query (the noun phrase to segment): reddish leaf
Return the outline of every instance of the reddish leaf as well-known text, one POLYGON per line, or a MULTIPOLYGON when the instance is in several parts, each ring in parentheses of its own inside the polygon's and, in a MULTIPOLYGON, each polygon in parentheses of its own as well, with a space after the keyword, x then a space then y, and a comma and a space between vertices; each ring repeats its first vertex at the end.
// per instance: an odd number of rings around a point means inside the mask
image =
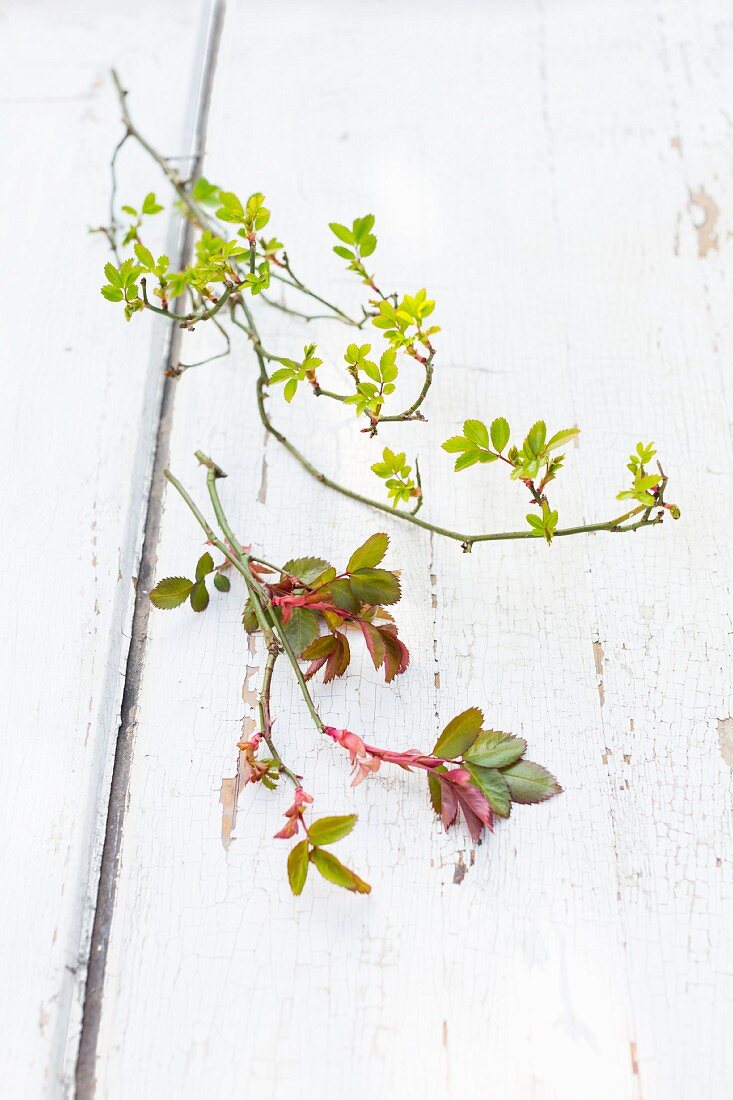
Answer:
POLYGON ((306 681, 312 678, 328 660, 328 654, 312 661, 309 665, 304 674, 304 678, 306 681))
POLYGON ((453 784, 446 782, 441 782, 441 819, 446 832, 456 820, 458 809, 458 800, 456 794, 456 789, 453 784))
POLYGON ((323 682, 328 683, 336 677, 344 674, 350 662, 350 647, 345 635, 337 631, 333 636, 336 644, 333 650, 329 655, 327 659, 323 682))
POLYGON ((323 680, 324 684, 330 682, 339 674, 338 671, 341 654, 340 648, 338 644, 327 658, 323 680))
POLYGON ((304 673, 305 680, 311 679, 327 661, 330 654, 336 649, 337 645, 335 638, 331 635, 324 635, 314 640, 301 654, 302 658, 312 661, 304 673))
POLYGON ((361 620, 359 624, 375 668, 379 669, 384 662, 386 651, 385 643, 379 630, 374 627, 369 623, 361 620))
POLYGON ((341 615, 329 610, 323 610, 322 613, 325 620, 328 626, 331 630, 336 630, 342 626, 345 620, 341 615))
POLYGON ((485 826, 493 832, 493 811, 482 793, 472 786, 456 787, 456 793, 471 836, 475 842, 479 839, 485 826))
POLYGON ((410 658, 408 649, 397 636, 395 629, 387 626, 378 629, 385 645, 385 679, 387 683, 391 682, 395 676, 404 672, 408 667, 410 658))
POLYGON ((347 669, 350 662, 350 648, 348 640, 345 634, 339 632, 336 636, 339 644, 340 656, 337 675, 340 676, 344 674, 347 669))
POLYGON ((323 657, 327 657, 333 650, 337 643, 336 639, 331 635, 326 634, 317 638, 308 646, 303 650, 302 655, 305 659, 314 660, 323 657))
POLYGON ((458 808, 460 806, 471 836, 475 842, 479 839, 484 827, 493 830, 494 814, 485 796, 466 779, 468 773, 463 769, 457 768, 447 772, 434 772, 441 785, 441 814, 446 830, 455 820, 458 808), (448 803, 448 810, 446 813, 446 803, 448 803))
POLYGON ((459 799, 464 819, 468 828, 472 840, 476 842, 480 839, 483 828, 483 824, 476 816, 469 807, 468 807, 459 799))
POLYGON ((441 785, 437 777, 432 772, 428 772, 427 778, 428 782, 429 793, 431 804, 436 815, 441 816, 441 806, 442 802, 441 785))

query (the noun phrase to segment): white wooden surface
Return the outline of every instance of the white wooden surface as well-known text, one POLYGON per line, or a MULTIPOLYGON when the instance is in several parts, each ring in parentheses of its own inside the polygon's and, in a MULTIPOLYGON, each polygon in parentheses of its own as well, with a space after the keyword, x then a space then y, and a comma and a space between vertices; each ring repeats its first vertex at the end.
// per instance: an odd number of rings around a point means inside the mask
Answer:
MULTIPOLYGON (((122 133, 107 68, 116 63, 145 107, 151 129, 173 154, 180 144, 199 27, 198 4, 164 1, 152 22, 147 4, 58 4, 37 2, 0 4, 2 53, 0 215, 1 284, 4 307, 0 431, 5 459, 2 488, 4 595, 0 671, 3 739, 0 808, 3 901, 0 907, 0 1092, 14 1099, 61 1095, 63 1071, 73 1067, 108 788, 118 720, 148 466, 155 433, 163 332, 153 327, 116 331, 98 289, 106 248, 87 228, 107 219, 110 151, 122 133), (161 92, 179 83, 180 94, 161 100, 161 92)), ((147 189, 148 166, 133 154, 124 160, 130 193, 139 202, 147 189)))
MULTIPOLYGON (((240 732, 262 655, 246 648, 237 596, 215 600, 206 615, 152 616, 100 1029, 96 1095, 107 1099, 230 1094, 258 1099, 501 1096, 517 1100, 722 1100, 733 1092, 729 1020, 733 1003, 731 500, 733 141, 733 14, 728 3, 637 3, 270 4, 253 15, 245 0, 229 4, 214 93, 206 175, 241 192, 266 191, 276 232, 306 277, 348 302, 358 293, 331 253, 326 223, 374 210, 380 243, 374 260, 390 287, 431 290, 443 330, 428 425, 398 426, 382 440, 419 453, 428 495, 424 514, 467 527, 515 526, 524 504, 492 467, 454 476, 437 445, 469 415, 580 424, 584 433, 557 488, 562 517, 603 518, 625 474, 624 454, 642 436, 656 439, 684 519, 638 535, 476 548, 471 556, 389 520, 392 563, 405 571, 399 626, 414 655, 409 672, 388 689, 358 660, 345 683, 316 691, 324 717, 398 746, 430 745, 443 720, 471 703, 530 741, 531 754, 557 772, 567 794, 544 807, 521 810, 480 847, 433 824, 421 786, 408 776, 382 774, 352 793, 341 754, 316 741, 284 672, 277 683, 278 742, 304 770, 322 812, 359 811, 359 828, 343 848, 374 889, 361 899, 313 883, 294 901, 284 879, 285 846, 268 839, 278 826, 286 797, 243 792, 234 825, 228 801, 240 732), (256 117, 242 103, 242 81, 258 90, 256 117)), ((32 561, 36 581, 9 623, 22 673, 10 681, 12 722, 5 749, 13 840, 7 858, 15 918, 1 940, 9 967, 2 1027, 18 1095, 55 1094, 74 981, 59 974, 89 921, 83 884, 103 797, 128 602, 118 592, 115 554, 122 543, 129 577, 151 404, 143 396, 151 336, 145 322, 124 327, 95 300, 97 253, 84 242, 86 302, 75 374, 57 370, 69 319, 54 297, 33 373, 19 375, 15 447, 24 446, 25 478, 10 488, 15 576, 32 561), (89 563, 95 503, 106 521, 96 590, 89 563), (89 690, 101 683, 93 728, 84 746, 89 690), (54 558, 38 555, 38 539, 54 539, 54 558), (56 412, 68 402, 73 438, 56 412), (57 947, 47 946, 61 906, 57 947), (97 637, 88 622, 98 598, 97 637), (73 583, 50 589, 66 569, 73 583)), ((253 358, 242 346, 231 359, 191 373, 178 384, 170 464, 203 501, 193 449, 203 446, 230 473, 221 488, 240 535, 277 559, 310 552, 339 558, 385 521, 318 488, 256 425, 253 358)), ((374 491, 368 466, 378 445, 356 435, 351 417, 300 394, 289 411, 273 405, 297 441, 343 481, 374 491)), ((43 137, 70 173, 93 157, 79 204, 102 207, 104 143, 115 131, 109 95, 93 140, 71 104, 66 106, 76 154, 46 117, 43 137)), ((155 131, 154 97, 191 42, 185 17, 168 41, 160 24, 136 46, 137 95, 155 131)), ((200 542, 187 511, 169 494, 159 550, 160 576, 191 567, 200 542)), ((65 80, 80 87, 120 49, 118 17, 102 10, 83 29, 88 71, 71 58, 65 80)), ((288 354, 304 342, 298 324, 260 310, 267 342, 288 354)), ((336 325, 311 332, 334 360, 346 341, 336 325)), ((45 192, 40 179, 25 191, 24 232, 45 192)), ((124 190, 146 190, 137 162, 124 190)))

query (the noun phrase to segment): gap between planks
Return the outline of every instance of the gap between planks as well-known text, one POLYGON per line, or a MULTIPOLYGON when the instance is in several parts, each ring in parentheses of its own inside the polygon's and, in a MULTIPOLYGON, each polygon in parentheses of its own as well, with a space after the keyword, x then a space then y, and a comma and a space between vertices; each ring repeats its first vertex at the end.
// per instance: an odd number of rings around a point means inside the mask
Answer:
MULTIPOLYGON (((109 940, 115 901, 123 829, 128 801, 131 761, 134 744, 137 708, 147 637, 150 608, 148 594, 155 577, 165 486, 164 470, 168 462, 175 396, 175 378, 166 376, 162 385, 142 548, 137 577, 135 602, 110 791, 87 972, 78 1054, 76 1064, 74 1096, 77 1100, 92 1100, 96 1093, 96 1062, 109 940)), ((204 158, 212 89, 216 69, 225 10, 225 0, 210 0, 202 12, 202 45, 193 81, 190 111, 190 175, 193 179, 200 173, 204 158)), ((177 230, 175 247, 172 252, 180 268, 189 262, 193 238, 192 226, 187 220, 177 230)), ((181 335, 180 328, 171 326, 167 335, 163 359, 166 368, 173 366, 179 354, 181 335)))

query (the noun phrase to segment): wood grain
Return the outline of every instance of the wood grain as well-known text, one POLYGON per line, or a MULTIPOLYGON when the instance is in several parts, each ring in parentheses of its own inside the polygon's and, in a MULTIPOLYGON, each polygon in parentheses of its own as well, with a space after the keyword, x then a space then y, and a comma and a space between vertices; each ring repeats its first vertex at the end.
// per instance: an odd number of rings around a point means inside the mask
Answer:
MULTIPOLYGON (((206 615, 156 613, 150 620, 99 1036, 96 1097, 245 1095, 254 1099, 501 1096, 519 1100, 675 1100, 732 1094, 733 1058, 727 1032, 733 1001, 733 710, 730 540, 733 321, 731 315, 733 16, 723 0, 654 2, 370 3, 274 2, 259 10, 230 1, 211 111, 206 175, 241 194, 262 189, 298 272, 337 300, 357 305, 358 288, 331 253, 327 222, 375 211, 379 244, 374 263, 390 289, 429 288, 442 329, 428 424, 391 426, 370 442, 341 409, 300 393, 290 408, 273 396, 272 414, 321 468, 361 491, 380 492, 368 468, 383 443, 420 455, 428 518, 465 529, 519 527, 527 504, 493 466, 455 475, 438 444, 470 416, 506 415, 519 435, 541 414, 553 429, 578 424, 584 430, 554 493, 562 524, 606 519, 626 476, 625 457, 639 438, 655 439, 684 518, 643 533, 476 547, 472 554, 323 491, 260 429, 253 394, 256 363, 241 343, 231 358, 186 374, 177 387, 170 465, 203 504, 206 491, 192 452, 201 446, 229 472, 221 492, 239 535, 275 561, 310 552, 341 562, 372 530, 390 531, 390 563, 404 572, 398 623, 414 657, 408 673, 387 689, 359 653, 345 682, 315 690, 323 718, 400 747, 430 746, 445 719, 470 704, 483 707, 491 723, 527 737, 531 755, 555 770, 567 793, 544 807, 520 808, 480 846, 436 826, 417 777, 382 773, 352 793, 344 756, 315 737, 284 669, 276 672, 277 744, 326 812, 360 814, 342 854, 374 887, 369 899, 344 895, 316 881, 294 900, 285 880, 286 845, 273 841, 288 795, 236 789, 237 741, 250 716, 263 652, 240 629, 241 593, 213 597, 206 615)), ((27 975, 2 1037, 28 1052, 16 1092, 32 1090, 58 1058, 75 982, 58 974, 89 919, 78 888, 95 856, 88 843, 108 771, 108 734, 123 646, 113 628, 127 622, 110 563, 121 544, 131 565, 137 528, 119 503, 142 500, 142 439, 152 421, 146 321, 124 328, 99 307, 79 370, 91 375, 90 345, 104 349, 104 382, 79 414, 67 379, 33 353, 49 389, 33 384, 32 397, 95 429, 101 460, 89 474, 88 436, 48 429, 42 447, 28 448, 28 407, 16 435, 31 476, 11 496, 11 514, 27 514, 27 485, 52 507, 13 551, 16 574, 50 528, 56 557, 32 560, 42 574, 9 632, 34 660, 11 694, 11 717, 27 721, 25 738, 13 737, 11 883, 19 902, 7 942, 37 913, 38 936, 12 962, 11 989, 27 975), (82 533, 97 514, 106 517, 98 589, 91 588, 82 533), (78 737, 79 685, 102 684, 87 750, 78 737), (29 1013, 64 988, 44 1037, 28 1028, 29 1013), (65 885, 59 947, 38 949, 65 885), (143 435, 97 427, 109 407, 143 435), (52 631, 38 643, 51 592, 52 631), (40 873, 28 860, 46 845, 40 873)), ((165 496, 158 576, 190 571, 201 548, 198 530, 175 494, 165 496)), ((311 338, 337 364, 349 336, 335 324, 300 325, 260 307, 265 343, 290 356, 311 338)), ((160 51, 171 66, 173 46, 149 36, 137 62, 149 105, 166 84, 147 67, 160 51)), ((120 26, 107 14, 92 21, 91 39, 113 43, 120 26)), ((159 186, 137 162, 122 191, 159 186)), ((214 350, 215 335, 198 332, 191 348, 214 350)), ((104 183, 86 180, 90 204, 104 183)), ((29 217, 43 191, 27 194, 29 217)))
MULTIPOLYGON (((478 549, 463 559, 455 547, 391 525, 393 561, 407 569, 400 623, 416 654, 410 672, 391 693, 355 675, 335 691, 319 693, 325 715, 400 745, 429 744, 443 720, 467 704, 482 704, 494 723, 529 737, 531 752, 557 770, 568 793, 549 807, 523 812, 478 849, 430 824, 423 791, 407 777, 380 777, 350 797, 342 759, 313 741, 298 699, 281 683, 279 738, 301 760, 320 806, 362 816, 350 855, 376 889, 365 903, 315 887, 293 903, 283 878, 284 854, 259 840, 278 826, 278 800, 242 794, 232 839, 222 846, 220 791, 234 771, 245 671, 262 659, 247 655, 232 601, 202 619, 156 618, 151 637, 102 1030, 101 1095, 170 1087, 189 1097, 237 1083, 258 1097, 371 1095, 458 1096, 482 1088, 519 1098, 658 1098, 726 1094, 733 1080, 724 1037, 730 1003, 730 767, 720 755, 716 719, 730 715, 730 588, 724 545, 731 520, 716 517, 731 471, 718 331, 725 325, 722 221, 733 195, 722 165, 731 144, 723 113, 733 25, 720 5, 707 29, 682 5, 464 5, 389 8, 390 34, 374 49, 372 16, 323 4, 270 7, 263 33, 280 51, 280 79, 259 117, 249 120, 246 154, 232 141, 237 65, 220 74, 209 172, 234 187, 264 189, 276 213, 273 224, 314 282, 350 294, 326 252, 313 246, 325 221, 375 209, 380 233, 379 265, 389 284, 412 289, 427 281, 444 328, 430 424, 384 432, 384 441, 420 451, 431 514, 446 522, 481 515, 483 527, 513 526, 524 502, 480 469, 455 480, 436 445, 469 415, 505 414, 525 428, 536 415, 586 428, 556 496, 565 519, 605 516, 624 475, 624 456, 644 432, 656 439, 686 513, 682 523, 636 536, 478 549), (693 196, 705 186, 720 215, 695 210, 693 196), (698 151, 700 114, 713 131, 698 151), (329 29, 314 41, 313 20, 329 29)), ((192 487, 197 476, 189 453, 203 445, 230 471, 226 491, 242 536, 276 557, 303 552, 335 554, 382 523, 317 488, 270 442, 264 448, 251 401, 252 360, 242 351, 211 380, 196 377, 182 386, 173 443, 174 464, 192 487)), ((368 486, 366 444, 337 411, 297 403, 279 415, 321 466, 357 486, 368 486)), ((160 571, 178 569, 192 523, 177 500, 168 500, 160 571)), ((233 58, 244 48, 244 6, 231 10, 227 34, 233 58)), ((286 352, 299 335, 270 314, 267 340, 286 352)), ((336 357, 344 337, 322 325, 320 344, 336 357)))
MULTIPOLYGON (((0 823, 3 851, 3 902, 0 911, 3 998, 0 1010, 0 1054, 4 1095, 18 1097, 60 1096, 73 1065, 111 767, 115 744, 149 466, 156 430, 164 330, 146 325, 115 333, 108 306, 98 293, 107 247, 87 227, 107 220, 110 154, 122 131, 107 69, 116 63, 148 118, 149 129, 172 155, 179 151, 200 19, 196 4, 163 2, 151 24, 148 5, 5 4, 0 15, 4 73, 0 125, 6 158, 0 179, 4 366, 0 429, 6 461, 2 490, 6 589, 1 650, 3 757, 0 823), (180 92, 172 105, 165 89, 179 85, 180 92)), ((131 200, 139 204, 148 187, 148 167, 132 154, 123 160, 131 200)), ((163 243, 165 224, 154 235, 163 243)))

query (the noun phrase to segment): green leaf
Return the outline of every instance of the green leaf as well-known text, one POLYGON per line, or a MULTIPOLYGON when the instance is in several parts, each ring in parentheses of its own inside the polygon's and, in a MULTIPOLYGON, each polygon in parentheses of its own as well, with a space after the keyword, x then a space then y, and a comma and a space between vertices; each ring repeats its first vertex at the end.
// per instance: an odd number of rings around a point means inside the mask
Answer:
POLYGON ((214 565, 211 554, 207 551, 200 558, 197 564, 195 575, 197 581, 201 580, 207 575, 213 571, 214 565))
POLYGON ((123 283, 122 279, 116 267, 109 261, 104 268, 105 275, 109 282, 114 287, 121 287, 123 283))
POLYGON ((365 568, 355 571, 351 576, 351 588, 356 597, 365 603, 375 605, 389 605, 399 601, 401 594, 399 581, 394 574, 382 569, 365 568))
POLYGON ((152 191, 146 195, 142 205, 142 213, 148 215, 153 215, 163 210, 163 206, 157 203, 155 195, 152 191))
POLYGON ((356 570, 366 568, 372 568, 378 566, 385 556, 389 542, 387 533, 375 533, 367 539, 365 543, 352 553, 346 568, 346 573, 351 573, 356 570))
POLYGON ((269 378, 269 384, 278 384, 292 378, 292 368, 288 367, 281 367, 272 373, 269 378))
POLYGON ((445 727, 432 750, 433 754, 444 759, 455 759, 464 755, 471 747, 480 733, 483 720, 483 713, 477 708, 469 708, 452 719, 445 727))
POLYGON ((219 189, 217 185, 209 182, 204 176, 198 178, 194 185, 192 193, 194 200, 205 205, 217 205, 219 201, 219 189))
POLYGON ((202 612, 208 607, 209 601, 209 594, 204 580, 200 579, 194 584, 190 592, 190 601, 192 609, 196 612, 202 612))
POLYGON ((325 634, 315 639, 301 654, 302 658, 309 661, 316 660, 324 656, 328 656, 337 647, 338 643, 337 639, 331 634, 325 634))
POLYGON ((476 446, 480 448, 487 449, 489 445, 489 435, 485 424, 479 420, 469 419, 464 422, 464 434, 466 438, 476 446))
POLYGON ((289 403, 291 402, 297 390, 298 384, 296 380, 291 378, 285 385, 284 390, 284 394, 285 400, 289 403))
POLYGON ((468 451, 458 457, 454 466, 455 471, 458 472, 471 466, 479 462, 481 458, 481 452, 473 450, 472 451, 468 451))
POLYGON ((437 816, 441 816, 442 800, 441 783, 433 773, 429 772, 427 777, 428 783, 429 794, 432 807, 437 816))
MULTIPOLYGON (((362 357, 362 352, 360 348, 357 344, 352 342, 347 347, 344 357, 345 361, 351 365, 357 365, 362 357)), ((369 351, 371 345, 365 345, 365 353, 369 351)))
POLYGON ((242 623, 245 630, 248 634, 254 633, 259 630, 259 623, 251 599, 247 599, 243 609, 242 618, 242 623))
POLYGON ((306 608, 292 608, 292 616, 287 623, 283 623, 283 629, 286 637, 296 655, 300 657, 302 653, 319 635, 319 625, 316 613, 306 608))
POLYGON ((318 846, 332 844, 346 836, 351 832, 357 821, 357 814, 349 814, 351 815, 323 817, 313 822, 309 828, 309 837, 312 843, 318 846))
POLYGON ((362 257, 365 258, 371 255, 375 251, 377 243, 377 238, 373 235, 367 235, 360 243, 360 249, 362 257))
POLYGON ((396 363, 396 351, 393 349, 388 349, 380 356, 380 369, 383 381, 387 383, 391 383, 395 381, 399 372, 396 363))
POLYGON ((354 220, 353 227, 353 232, 354 238, 358 244, 363 243, 369 234, 375 222, 375 217, 372 213, 360 218, 354 220))
POLYGON ((349 260, 355 260, 355 253, 351 250, 343 246, 337 246, 339 245, 333 247, 333 252, 340 257, 349 260))
POLYGON ((283 567, 284 571, 300 580, 303 585, 310 585, 315 581, 327 570, 333 568, 328 561, 315 557, 302 557, 304 558, 292 559, 285 563, 283 567))
POLYGON ((540 420, 535 423, 530 430, 526 439, 526 443, 532 454, 536 456, 540 454, 544 447, 546 435, 546 426, 545 422, 540 420))
POLYGON ((231 587, 231 583, 229 577, 225 574, 217 572, 214 577, 214 585, 217 590, 221 592, 228 592, 231 587))
POLYGON ((329 227, 337 238, 347 244, 354 244, 355 240, 353 232, 345 226, 335 222, 333 223, 329 223, 329 227))
POLYGON ((216 210, 216 217, 224 221, 239 223, 244 221, 244 209, 240 200, 235 193, 220 191, 219 196, 221 207, 216 210))
POLYGON ((159 609, 172 609, 184 603, 193 587, 193 582, 187 578, 176 577, 162 579, 149 594, 150 601, 159 609))
POLYGON ((328 585, 328 594, 332 603, 340 609, 352 613, 356 613, 359 609, 359 599, 355 596, 349 579, 343 578, 339 578, 328 585))
POLYGON ((526 750, 527 744, 525 740, 500 731, 488 730, 481 733, 465 756, 466 761, 486 768, 499 768, 513 764, 520 759, 526 750))
POLYGON ((292 848, 288 856, 287 867, 288 879, 292 893, 296 896, 301 894, 307 878, 309 864, 308 855, 308 840, 302 840, 292 848))
POLYGON ((541 802, 563 791, 553 775, 542 766, 530 761, 522 760, 501 771, 507 783, 512 801, 523 804, 532 804, 541 802))
POLYGON ((510 436, 510 429, 507 420, 503 417, 499 417, 494 420, 491 425, 491 439, 494 449, 500 453, 508 443, 510 436))
POLYGON ((101 294, 109 301, 116 302, 122 301, 123 297, 123 291, 120 289, 109 285, 101 287, 101 294))
POLYGON ((473 450, 474 445, 463 436, 454 436, 443 442, 442 449, 449 453, 458 453, 473 450))
POLYGON ((151 252, 139 242, 134 245, 134 250, 138 260, 142 263, 145 268, 150 270, 155 267, 155 261, 151 252))
POLYGON ((501 772, 494 768, 485 768, 469 764, 468 769, 477 787, 482 791, 494 812, 499 816, 505 818, 509 817, 511 810, 511 802, 508 785, 501 772))
POLYGON ((371 892, 371 887, 352 871, 343 865, 333 854, 315 847, 310 854, 310 858, 324 878, 330 882, 354 892, 367 894, 371 892))
POLYGON ((579 428, 573 428, 560 431, 554 434, 547 443, 545 449, 548 453, 565 445, 566 443, 580 434, 579 428))

